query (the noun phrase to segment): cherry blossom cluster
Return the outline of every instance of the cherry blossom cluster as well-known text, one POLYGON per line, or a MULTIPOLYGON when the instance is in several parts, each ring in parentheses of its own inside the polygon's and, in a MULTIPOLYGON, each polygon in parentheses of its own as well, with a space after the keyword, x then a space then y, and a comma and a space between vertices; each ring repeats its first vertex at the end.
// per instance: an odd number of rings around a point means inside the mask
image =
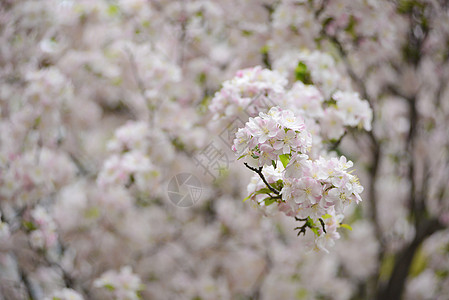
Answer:
POLYGON ((304 155, 297 155, 291 159, 284 172, 284 186, 282 190, 282 199, 289 204, 292 210, 291 214, 304 218, 310 216, 314 218, 318 218, 325 214, 329 213, 329 209, 335 209, 335 212, 341 214, 346 206, 353 202, 358 203, 361 201, 360 193, 363 192, 363 188, 360 184, 357 177, 347 172, 348 168, 352 167, 353 163, 342 156, 339 159, 335 158, 326 159, 322 157, 313 161, 304 155))
POLYGON ((296 113, 302 116, 308 120, 314 120, 323 117, 324 113, 324 97, 322 93, 315 85, 305 84, 301 81, 297 81, 292 85, 291 89, 286 92, 285 96, 282 100, 281 105, 284 107, 288 107, 296 113))
POLYGON ((107 290, 114 299, 121 300, 136 300, 140 299, 139 291, 143 290, 143 286, 141 280, 137 275, 133 273, 131 267, 127 266, 121 268, 119 272, 112 270, 107 271, 94 281, 94 286, 98 288, 103 288, 107 290))
POLYGON ((24 226, 30 231, 30 239, 31 246, 37 249, 49 249, 56 245, 58 237, 56 230, 57 228, 56 224, 53 219, 41 205, 31 211, 30 216, 30 221, 25 222, 24 226))
POLYGON ((306 126, 302 120, 294 115, 291 111, 273 107, 267 114, 260 112, 259 117, 251 118, 236 134, 233 149, 240 158, 245 158, 247 167, 257 173, 248 187, 249 198, 260 206, 272 213, 277 210, 300 221, 305 221, 304 226, 298 227, 299 233, 305 233, 306 228, 311 228, 316 235, 315 246, 319 249, 326 251, 328 246, 333 246, 334 240, 340 237, 337 231, 343 218, 344 209, 351 203, 358 203, 362 200, 359 194, 364 191, 356 176, 346 171, 354 165, 343 156, 339 158, 332 157, 328 159, 322 156, 314 160, 307 155, 312 143, 311 135, 307 131, 306 126))
POLYGON ((333 92, 339 89, 345 90, 350 88, 349 84, 344 76, 343 77, 337 68, 337 65, 333 57, 326 53, 316 50, 314 51, 305 50, 301 51, 288 51, 275 60, 274 64, 274 68, 290 79, 288 80, 298 79, 306 83, 310 84, 312 83, 317 86, 325 98, 329 98, 333 92))
POLYGON ((64 288, 55 292, 49 297, 45 298, 45 300, 84 300, 83 296, 74 290, 69 288, 64 288))
POLYGON ((104 163, 102 170, 98 176, 97 182, 100 187, 105 188, 109 186, 119 185, 124 186, 129 186, 134 183, 143 190, 147 184, 147 181, 154 182, 150 179, 157 178, 160 173, 156 170, 148 157, 137 151, 128 152, 123 155, 111 155, 104 163))
POLYGON ((275 62, 276 71, 263 69, 259 66, 249 69, 238 71, 233 79, 224 82, 222 89, 216 93, 210 104, 210 108, 215 120, 219 119, 226 120, 237 117, 242 118, 242 111, 246 112, 246 117, 254 117, 260 112, 266 112, 275 105, 292 111, 303 119, 314 139, 314 153, 319 153, 322 149, 322 141, 336 142, 344 135, 348 128, 352 127, 371 131, 372 111, 367 101, 361 99, 358 93, 352 91, 342 75, 337 70, 335 61, 330 55, 316 51, 303 51, 295 53, 288 53, 275 62), (296 61, 296 67, 292 62, 296 61))
POLYGON ((352 91, 348 82, 345 77, 341 75, 333 58, 328 54, 317 51, 302 51, 300 52, 289 52, 277 60, 275 64, 276 68, 283 74, 292 80, 296 80, 291 88, 287 93, 286 99, 284 103, 305 117, 311 119, 318 124, 321 130, 321 137, 326 140, 337 140, 341 138, 345 132, 345 127, 356 127, 371 131, 372 111, 367 101, 361 99, 358 93, 352 91), (291 64, 291 60, 297 62, 296 66, 291 64))
POLYGON ((272 161, 276 161, 279 155, 289 155, 296 153, 306 153, 312 144, 312 138, 305 128, 305 125, 301 118, 295 117, 292 111, 288 110, 283 110, 278 107, 272 107, 267 114, 261 112, 258 117, 252 118, 246 123, 244 128, 240 128, 236 134, 236 138, 234 141, 233 150, 241 157, 245 157, 248 162, 252 165, 256 165, 259 167, 271 165, 272 161))
POLYGON ((305 119, 309 127, 314 128, 313 132, 320 133, 320 138, 326 140, 337 140, 341 138, 345 132, 347 127, 363 128, 364 130, 371 131, 372 111, 367 101, 361 99, 358 93, 349 91, 336 90, 327 101, 321 91, 314 85, 305 84, 301 81, 296 81, 291 88, 287 92, 281 104, 284 107, 288 107, 305 119))
POLYGON ((66 153, 52 150, 53 149, 45 148, 35 149, 19 154, 11 153, 4 164, 5 168, 0 175, 0 179, 3 184, 0 189, 0 193, 5 199, 25 203, 35 202, 36 197, 43 197, 51 193, 53 189, 61 187, 71 180, 72 180, 76 172, 75 167, 66 153))
MULTIPOLYGON (((178 90, 173 88, 173 84, 178 84, 181 79, 181 73, 180 68, 168 59, 164 54, 157 51, 147 44, 137 44, 133 42, 124 40, 120 40, 111 44, 107 49, 108 56, 106 61, 93 60, 92 67, 98 72, 114 83, 119 86, 122 84, 121 71, 118 65, 122 65, 131 64, 132 68, 126 71, 137 73, 131 75, 139 79, 137 83, 143 94, 147 105, 154 106, 158 93, 163 93, 169 95, 178 90), (142 84, 145 83, 145 88, 142 84)), ((130 103, 138 110, 144 109, 139 102, 138 97, 134 96, 132 91, 129 91, 130 103)))
POLYGON ((267 110, 283 96, 288 81, 279 72, 266 69, 256 65, 256 67, 240 70, 238 71, 233 79, 223 82, 223 86, 221 90, 216 93, 209 107, 213 115, 215 120, 222 118, 232 118, 244 111, 251 116, 256 116, 260 110, 267 110))
POLYGON ((361 199, 360 194, 363 190, 357 177, 347 171, 353 164, 343 156, 338 159, 329 155, 323 145, 322 140, 337 141, 345 134, 345 127, 356 127, 371 130, 372 112, 367 101, 361 100, 358 94, 346 89, 341 91, 337 88, 345 88, 345 84, 338 72, 331 56, 315 51, 311 53, 304 51, 294 56, 298 62, 296 69, 273 71, 257 67, 239 71, 233 79, 224 83, 222 89, 216 93, 210 107, 215 119, 240 116, 240 111, 245 108, 245 112, 259 111, 259 115, 250 117, 243 128, 238 128, 232 149, 248 168, 257 173, 248 187, 249 197, 267 212, 281 211, 299 221, 305 222, 299 229, 298 234, 305 233, 306 228, 310 228, 316 234, 315 247, 327 251, 326 247, 333 245, 333 240, 340 238, 337 230, 343 217, 344 208, 351 203, 359 203, 361 199), (241 82, 249 82, 258 73, 267 75, 256 77, 258 79, 275 74, 274 78, 285 78, 253 84, 263 88, 257 89, 249 85, 241 86, 241 82), (260 106, 258 101, 261 95, 265 96, 269 107, 260 106), (287 77, 296 79, 287 90, 287 77), (229 91, 240 91, 237 97, 229 91), (267 89, 266 85, 272 83, 271 89, 267 89), (219 115, 218 111, 226 112, 219 115))
POLYGON ((39 138, 47 144, 54 146, 63 137, 65 130, 63 125, 65 114, 70 111, 73 97, 73 86, 69 79, 56 68, 52 67, 28 73, 25 79, 27 84, 23 96, 25 100, 13 108, 14 113, 13 118, 17 132, 26 135, 26 130, 34 129, 39 134, 39 138))
POLYGON ((447 104, 449 17, 444 1, 260 0, 231 1, 211 0, 174 1, 170 0, 0 0, 0 237, 0 298, 57 300, 102 299, 353 299, 382 297, 387 299, 446 299, 449 292, 449 268, 447 256, 449 213, 447 196, 449 108, 447 104), (180 209, 169 199, 167 183, 179 172, 193 172, 202 183, 201 199, 190 209, 180 209), (210 142, 217 151, 231 151, 225 137, 234 136, 228 125, 242 124, 234 150, 240 159, 213 181, 206 170, 206 162, 213 168, 215 153, 204 151, 210 142), (410 278, 402 278, 408 292, 401 296, 384 294, 383 288, 400 289, 396 276, 402 251, 416 251, 410 267, 410 278), (358 206, 363 189, 351 169, 352 163, 339 153, 347 153, 358 166, 370 199, 358 206), (354 229, 348 234, 343 223, 350 222, 354 229), (441 225, 447 228, 438 235, 433 232, 441 225), (243 160, 253 172, 243 172, 243 160), (375 127, 370 123, 375 109, 375 127), (243 126, 251 116, 251 126, 243 126), (304 251, 310 247, 321 251, 304 251), (380 277, 383 284, 374 284, 380 277))
POLYGON ((324 116, 319 120, 323 128, 323 135, 330 140, 337 140, 341 138, 345 132, 345 127, 358 127, 369 131, 371 130, 372 112, 367 101, 361 100, 358 93, 338 91, 332 95, 332 98, 336 103, 326 108, 324 112, 324 116))
POLYGON ((27 80, 29 84, 25 92, 25 95, 29 102, 33 103, 41 109, 54 109, 59 107, 63 103, 69 101, 73 95, 73 87, 64 75, 56 68, 48 68, 28 73, 27 76, 27 80))
POLYGON ((167 141, 165 136, 161 135, 159 131, 150 131, 147 123, 143 122, 129 122, 117 129, 112 139, 108 141, 107 148, 111 154, 104 162, 101 170, 97 178, 97 183, 100 188, 105 189, 109 189, 115 186, 119 186, 128 188, 132 187, 141 193, 156 192, 161 174, 159 169, 150 158, 150 156, 161 161, 165 161, 173 155, 167 141), (163 146, 168 146, 164 148, 165 153, 161 153, 163 146), (162 147, 149 147, 158 145, 162 147))
POLYGON ((143 154, 147 154, 153 158, 155 162, 161 162, 166 163, 171 161, 175 153, 170 140, 164 132, 159 128, 150 128, 148 122, 142 121, 129 121, 120 127, 114 132, 114 136, 108 141, 106 146, 108 151, 112 154, 123 154, 130 151, 137 151, 143 154))

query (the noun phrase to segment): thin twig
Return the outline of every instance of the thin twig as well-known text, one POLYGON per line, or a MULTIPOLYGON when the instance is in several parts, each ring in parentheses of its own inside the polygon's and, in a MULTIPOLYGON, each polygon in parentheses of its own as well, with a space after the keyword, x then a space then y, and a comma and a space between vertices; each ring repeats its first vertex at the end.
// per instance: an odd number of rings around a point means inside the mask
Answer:
POLYGON ((262 167, 259 167, 259 169, 254 168, 250 166, 245 162, 244 165, 251 170, 255 172, 259 175, 262 180, 271 191, 277 195, 280 195, 280 192, 270 185, 266 180, 262 172, 262 167))
POLYGON ((308 218, 301 218, 295 217, 296 222, 297 221, 301 221, 306 222, 303 225, 298 227, 294 228, 294 230, 299 230, 297 236, 298 236, 302 233, 304 236, 306 232, 306 230, 309 226, 310 227, 308 222, 308 218))
POLYGON ((325 228, 325 224, 323 220, 324 219, 319 218, 319 222, 320 222, 324 233, 327 233, 325 228))

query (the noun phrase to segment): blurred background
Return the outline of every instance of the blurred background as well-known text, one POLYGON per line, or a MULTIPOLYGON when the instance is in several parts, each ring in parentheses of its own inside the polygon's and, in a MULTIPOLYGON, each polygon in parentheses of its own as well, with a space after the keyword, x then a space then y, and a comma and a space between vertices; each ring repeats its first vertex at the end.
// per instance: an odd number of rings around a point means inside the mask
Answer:
POLYGON ((131 0, 1 0, 0 11, 0 299, 299 299, 449 299, 449 1, 440 0, 131 0), (241 69, 259 66, 291 76, 301 58, 307 57, 307 68, 324 93, 343 86, 358 92, 373 110, 372 131, 349 128, 331 150, 352 160, 364 190, 361 204, 347 207, 344 220, 353 230, 341 230, 341 237, 328 252, 310 250, 307 236, 296 237, 295 221, 282 214, 269 215, 245 199, 252 174, 230 151, 236 128, 242 127, 249 117, 214 118, 214 94, 241 69))

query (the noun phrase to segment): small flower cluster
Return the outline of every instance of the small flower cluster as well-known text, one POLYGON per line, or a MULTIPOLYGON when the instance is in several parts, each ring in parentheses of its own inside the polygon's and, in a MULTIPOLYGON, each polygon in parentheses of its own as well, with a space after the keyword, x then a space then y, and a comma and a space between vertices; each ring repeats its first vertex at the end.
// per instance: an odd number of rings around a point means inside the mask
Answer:
MULTIPOLYGON (((324 215, 323 218, 324 219, 322 227, 318 227, 317 232, 317 236, 315 240, 315 249, 321 250, 329 253, 328 248, 335 246, 335 240, 337 240, 341 237, 337 229, 341 227, 342 221, 345 215, 341 214, 336 214, 330 209, 328 214, 324 215)), ((350 228, 349 226, 345 224, 346 227, 350 228)))
POLYGON ((111 292, 114 299, 121 300, 136 300, 140 299, 139 293, 143 288, 141 280, 137 275, 133 273, 131 267, 127 266, 121 268, 120 272, 110 270, 101 275, 102 276, 94 281, 94 286, 98 288, 104 288, 111 292))
POLYGON ((307 84, 311 84, 312 83, 317 86, 325 98, 329 98, 337 89, 348 89, 349 85, 344 80, 337 68, 335 60, 329 54, 318 51, 311 51, 306 50, 298 52, 296 51, 288 52, 278 58, 274 63, 274 68, 286 76, 291 80, 300 80, 307 84), (291 63, 296 61, 296 65, 291 63))
POLYGON ((310 151, 316 156, 323 148, 322 141, 337 142, 345 133, 347 128, 354 127, 371 131, 372 111, 368 102, 361 99, 358 93, 352 91, 350 87, 337 70, 335 62, 331 56, 317 51, 311 52, 304 51, 298 53, 294 53, 278 60, 275 64, 278 71, 267 70, 256 67, 239 71, 234 78, 224 83, 222 89, 216 93, 210 105, 214 120, 222 119, 227 120, 237 117, 242 118, 242 111, 246 113, 243 119, 254 116, 261 112, 267 112, 271 107, 276 106, 291 110, 303 119, 313 137, 315 150, 310 151), (295 69, 291 68, 291 60, 298 62, 295 69), (287 90, 287 78, 291 79, 292 83, 287 90))
POLYGON ((133 151, 120 155, 112 155, 105 161, 102 169, 98 176, 97 181, 99 188, 106 188, 118 185, 128 187, 135 183, 139 190, 147 190, 149 182, 155 183, 157 178, 159 178, 160 174, 150 160, 149 157, 138 151, 133 151))
POLYGON ((257 67, 245 69, 238 71, 233 79, 224 82, 221 90, 216 93, 209 108, 213 114, 214 121, 221 118, 230 118, 235 116, 244 111, 250 116, 256 116, 261 111, 266 111, 269 107, 273 106, 284 93, 288 81, 279 72, 261 68, 260 66, 255 66, 257 67))
POLYGON ((56 224, 51 216, 47 212, 43 207, 37 206, 31 213, 31 219, 29 222, 25 222, 24 226, 31 232, 29 237, 31 246, 37 249, 48 249, 56 245, 58 239, 58 235, 56 231, 56 224))
POLYGON ((5 159, 4 168, 0 176, 0 181, 2 185, 0 188, 0 194, 5 199, 11 201, 19 201, 23 203, 30 203, 35 202, 46 195, 51 194, 53 190, 62 187, 74 178, 76 171, 75 166, 66 153, 43 147, 35 150, 31 150, 24 153, 11 153, 5 157, 0 157, 0 161, 5 159))
POLYGON ((337 69, 336 64, 333 58, 328 54, 323 52, 317 51, 307 52, 309 51, 302 51, 299 56, 299 61, 304 63, 310 73, 311 79, 316 85, 320 87, 325 97, 329 97, 331 93, 335 91, 336 89, 346 87, 344 82, 342 82, 343 78, 339 73, 337 69))
POLYGON ((20 135, 25 139, 32 138, 29 134, 31 131, 34 135, 39 134, 43 145, 49 145, 53 147, 63 140, 66 130, 66 123, 71 121, 64 117, 71 111, 71 104, 73 100, 74 89, 70 80, 56 67, 50 67, 31 72, 26 74, 25 79, 26 84, 23 91, 23 100, 16 99, 14 106, 11 107, 11 118, 12 124, 8 125, 15 134, 20 135))
POLYGON ((60 290, 53 293, 51 297, 47 298, 44 299, 46 300, 82 300, 84 299, 83 296, 74 290, 69 288, 64 288, 60 290))
POLYGON ((306 129, 305 125, 302 119, 294 115, 292 111, 288 110, 283 110, 278 107, 272 107, 267 114, 261 112, 258 117, 250 118, 244 128, 240 128, 236 134, 236 138, 234 141, 233 149, 239 156, 243 158, 251 165, 260 167, 271 165, 272 161, 276 161, 279 155, 289 155, 296 153, 306 153, 312 144, 312 138, 310 134, 306 129))
POLYGON ((179 82, 181 80, 182 76, 180 68, 171 62, 164 54, 157 51, 147 44, 138 44, 128 41, 119 40, 111 45, 108 49, 110 55, 113 61, 116 59, 124 62, 130 59, 130 54, 134 60, 135 59, 137 70, 142 81, 151 86, 147 91, 149 92, 161 89, 171 84, 179 82))
POLYGON ((313 119, 318 119, 323 116, 323 109, 324 97, 318 88, 314 85, 309 85, 305 84, 301 81, 296 81, 291 88, 286 94, 283 105, 285 107, 289 107, 297 112, 306 118, 313 119))
POLYGON ((246 158, 246 166, 256 173, 248 186, 249 198, 268 214, 280 211, 287 215, 305 223, 299 227, 299 233, 304 233, 308 227, 316 234, 315 248, 327 251, 326 247, 333 246, 335 240, 341 237, 337 231, 343 218, 344 208, 354 202, 358 204, 361 200, 360 194, 364 191, 356 176, 346 171, 354 165, 344 157, 327 159, 322 156, 314 160, 306 154, 311 145, 311 135, 307 131, 304 123, 289 110, 284 110, 274 107, 266 114, 261 112, 259 117, 251 118, 236 134, 233 149, 236 154, 246 158))
POLYGON ((47 68, 27 74, 26 78, 29 84, 26 89, 25 94, 27 100, 31 103, 35 105, 34 108, 42 111, 46 109, 48 110, 58 108, 62 102, 70 100, 73 95, 73 86, 61 72, 56 68, 47 68))
POLYGON ((149 156, 154 158, 154 161, 166 163, 172 161, 174 154, 174 150, 171 142, 163 131, 158 128, 150 128, 148 122, 142 121, 129 121, 116 130, 112 139, 107 142, 107 151, 114 154, 120 154, 132 151, 138 151, 144 154, 148 154, 149 156))
POLYGON ((284 186, 282 190, 282 200, 289 204, 292 211, 292 215, 302 218, 311 217, 315 219, 330 213, 330 210, 335 210, 336 213, 341 214, 346 206, 353 202, 359 203, 361 200, 360 194, 363 190, 356 176, 349 174, 346 170, 353 165, 351 161, 347 161, 345 157, 326 159, 322 157, 314 161, 310 160, 307 155, 297 155, 291 159, 284 172, 284 186))
POLYGON ((166 137, 157 130, 151 131, 147 122, 140 122, 129 121, 115 131, 114 136, 107 144, 107 149, 111 154, 105 161, 97 179, 98 186, 103 189, 109 189, 115 186, 128 187, 126 188, 134 187, 140 192, 147 193, 157 190, 161 173, 159 167, 154 164, 150 157, 155 158, 162 162, 173 157, 173 151, 166 137), (161 147, 155 147, 156 144, 161 147))
POLYGON ((327 54, 316 51, 311 52, 305 51, 298 53, 291 53, 278 60, 276 64, 279 70, 283 70, 283 74, 290 77, 295 77, 296 81, 291 88, 286 94, 285 104, 301 114, 304 118, 308 118, 320 125, 322 137, 326 140, 337 140, 341 138, 345 132, 345 127, 356 127, 371 131, 372 111, 367 101, 360 99, 359 94, 351 91, 350 87, 337 70, 335 62, 332 57, 327 54), (291 60, 298 61, 297 68, 293 70, 291 66, 291 60))
POLYGON ((120 153, 125 152, 131 150, 136 150, 146 152, 149 146, 149 137, 150 129, 147 122, 134 122, 128 121, 127 123, 120 127, 115 131, 113 139, 107 142, 107 147, 108 151, 116 153, 120 153))
POLYGON ((356 176, 347 171, 353 164, 344 157, 329 159, 323 141, 334 143, 343 137, 347 127, 358 127, 371 131, 372 111, 367 101, 361 100, 358 94, 353 92, 339 74, 333 57, 323 53, 302 51, 294 56, 294 60, 299 62, 294 70, 282 70, 282 60, 277 67, 278 71, 265 70, 258 67, 239 71, 235 78, 224 83, 222 88, 215 96, 209 107, 214 114, 214 119, 238 117, 243 109, 250 117, 243 128, 238 129, 232 149, 245 163, 248 168, 257 173, 248 187, 249 197, 266 213, 270 214, 276 211, 281 211, 299 221, 305 221, 304 225, 297 228, 303 234, 308 227, 316 234, 315 247, 326 250, 326 246, 331 246, 334 240, 339 238, 338 231, 344 208, 351 203, 359 203, 361 199, 360 194, 363 190, 356 176), (292 74, 295 80, 288 90, 284 90, 292 74), (261 103, 268 104, 265 108, 261 103), (260 101, 264 96, 265 102, 260 101))
POLYGON ((372 111, 367 101, 360 99, 358 93, 337 91, 332 95, 332 99, 336 103, 325 108, 324 115, 319 120, 322 129, 322 133, 324 137, 330 140, 337 140, 341 138, 345 132, 345 126, 363 128, 368 131, 371 131, 372 111))

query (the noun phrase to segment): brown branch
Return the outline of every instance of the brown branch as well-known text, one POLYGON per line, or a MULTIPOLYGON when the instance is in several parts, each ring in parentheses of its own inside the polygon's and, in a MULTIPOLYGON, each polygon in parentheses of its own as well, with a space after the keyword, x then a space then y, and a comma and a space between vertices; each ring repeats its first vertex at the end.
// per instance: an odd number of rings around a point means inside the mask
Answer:
POLYGON ((280 192, 270 185, 265 178, 262 172, 262 167, 259 167, 259 169, 254 168, 250 166, 245 162, 244 165, 251 170, 257 173, 265 184, 271 191, 277 195, 280 195, 280 192))
POLYGON ((416 107, 416 98, 413 98, 408 101, 409 105, 409 123, 410 125, 408 134, 407 139, 406 149, 409 156, 408 167, 408 172, 407 176, 410 183, 409 202, 409 207, 410 213, 415 219, 415 225, 420 219, 417 215, 418 211, 417 210, 415 171, 414 157, 415 149, 415 141, 419 119, 416 107))
POLYGON ((401 298, 414 256, 415 256, 417 250, 427 237, 444 228, 444 227, 436 218, 422 223, 419 228, 413 241, 399 252, 396 256, 393 272, 389 280, 387 285, 384 289, 379 291, 376 299, 381 300, 396 300, 401 298))
POLYGON ((23 283, 25 287, 26 292, 28 296, 28 299, 31 300, 38 299, 38 298, 30 280, 27 274, 22 268, 18 266, 18 271, 20 278, 20 279, 23 283))

